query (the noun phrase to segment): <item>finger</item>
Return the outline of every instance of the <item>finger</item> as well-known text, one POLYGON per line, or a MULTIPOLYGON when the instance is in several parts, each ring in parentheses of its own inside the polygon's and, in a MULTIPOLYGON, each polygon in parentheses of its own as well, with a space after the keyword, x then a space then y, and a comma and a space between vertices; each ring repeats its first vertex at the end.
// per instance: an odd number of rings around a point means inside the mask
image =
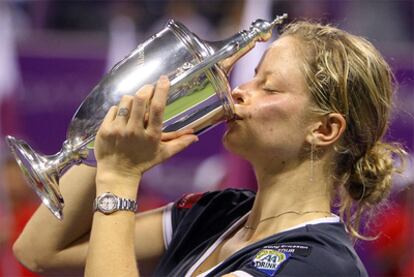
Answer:
POLYGON ((161 156, 162 161, 167 159, 176 154, 180 152, 189 146, 193 143, 198 141, 198 137, 195 135, 184 135, 176 139, 166 142, 165 141, 163 145, 162 158, 161 156))
POLYGON ((147 128, 149 132, 154 133, 160 132, 162 127, 164 110, 170 86, 170 82, 166 76, 161 76, 157 83, 155 88, 153 97, 151 102, 149 111, 148 128, 147 128))
POLYGON ((168 132, 163 132, 161 135, 161 139, 162 141, 166 141, 174 139, 187 134, 193 134, 194 132, 194 130, 192 129, 185 129, 176 131, 168 132))
POLYGON ((110 127, 117 114, 118 108, 117 106, 112 106, 108 111, 103 120, 96 135, 98 136, 96 137, 103 136, 107 136, 109 133, 110 127))
POLYGON ((125 124, 127 123, 130 116, 131 106, 133 97, 128 95, 126 95, 122 97, 120 102, 118 106, 118 110, 115 118, 114 121, 117 124, 125 124))
POLYGON ((145 128, 146 124, 146 120, 145 116, 147 108, 147 106, 153 94, 154 89, 154 85, 145 85, 139 90, 133 98, 131 108, 131 114, 128 122, 127 125, 128 128, 145 128))
POLYGON ((112 106, 107 113, 104 118, 102 122, 101 126, 106 126, 112 122, 115 118, 118 111, 118 107, 116 106, 112 106))

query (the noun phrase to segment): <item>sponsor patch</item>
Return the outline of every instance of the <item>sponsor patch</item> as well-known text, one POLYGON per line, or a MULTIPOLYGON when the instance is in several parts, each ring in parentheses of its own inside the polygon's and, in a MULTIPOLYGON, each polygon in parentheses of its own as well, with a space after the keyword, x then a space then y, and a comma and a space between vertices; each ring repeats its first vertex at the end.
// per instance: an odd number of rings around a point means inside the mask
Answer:
POLYGON ((287 252, 280 251, 270 248, 266 247, 260 250, 256 255, 252 262, 252 266, 257 270, 264 273, 268 276, 274 276, 281 266, 285 262, 290 258, 291 254, 287 252))
POLYGON ((288 253, 295 256, 297 255, 305 257, 309 255, 311 252, 311 247, 307 245, 297 244, 278 244, 270 246, 268 248, 274 249, 281 252, 288 253))

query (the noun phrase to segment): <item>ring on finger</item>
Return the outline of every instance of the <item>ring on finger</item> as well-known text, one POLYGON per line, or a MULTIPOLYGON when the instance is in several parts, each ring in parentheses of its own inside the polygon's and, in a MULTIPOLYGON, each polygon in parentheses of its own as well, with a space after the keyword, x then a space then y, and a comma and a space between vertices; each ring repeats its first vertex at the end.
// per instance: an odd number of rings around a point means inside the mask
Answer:
POLYGON ((120 108, 119 109, 117 115, 117 116, 126 117, 129 115, 129 109, 124 107, 120 108))

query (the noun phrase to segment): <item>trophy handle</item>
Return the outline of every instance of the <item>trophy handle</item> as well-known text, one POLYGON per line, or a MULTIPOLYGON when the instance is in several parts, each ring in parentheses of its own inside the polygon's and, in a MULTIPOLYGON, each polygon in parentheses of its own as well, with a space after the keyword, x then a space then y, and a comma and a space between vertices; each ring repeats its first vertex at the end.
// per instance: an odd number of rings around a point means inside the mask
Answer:
POLYGON ((191 77, 194 73, 203 71, 204 70, 210 68, 221 61, 235 54, 243 48, 248 46, 250 44, 259 41, 267 41, 271 36, 274 26, 283 22, 287 17, 286 13, 281 16, 278 16, 271 22, 259 19, 254 22, 249 30, 245 30, 240 32, 227 40, 218 42, 212 42, 206 43, 214 50, 214 54, 207 57, 205 59, 171 81, 171 88, 174 88, 178 84, 184 82, 191 77))
POLYGON ((62 160, 62 154, 60 151, 57 155, 49 156, 44 156, 37 153, 23 140, 19 140, 11 136, 7 136, 6 141, 20 168, 23 173, 26 180, 30 187, 34 190, 41 200, 58 219, 63 220, 63 213, 64 201, 59 189, 59 174, 61 170, 56 165, 58 161, 62 160))

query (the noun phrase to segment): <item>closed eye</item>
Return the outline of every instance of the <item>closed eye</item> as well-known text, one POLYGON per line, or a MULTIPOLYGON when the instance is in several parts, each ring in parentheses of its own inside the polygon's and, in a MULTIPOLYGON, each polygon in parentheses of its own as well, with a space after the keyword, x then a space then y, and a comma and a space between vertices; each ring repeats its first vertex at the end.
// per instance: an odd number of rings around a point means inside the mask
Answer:
POLYGON ((280 91, 276 89, 267 87, 263 87, 263 90, 269 93, 279 93, 280 91))

